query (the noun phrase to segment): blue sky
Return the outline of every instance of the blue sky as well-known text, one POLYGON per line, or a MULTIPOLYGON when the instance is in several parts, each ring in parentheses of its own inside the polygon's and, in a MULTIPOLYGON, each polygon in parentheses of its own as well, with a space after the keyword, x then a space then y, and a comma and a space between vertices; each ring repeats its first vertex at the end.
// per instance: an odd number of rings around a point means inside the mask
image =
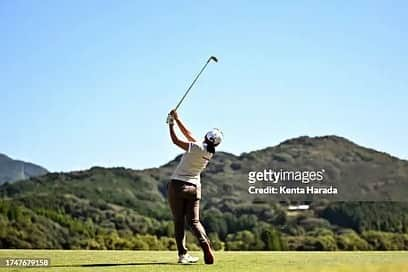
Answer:
POLYGON ((407 16, 408 4, 404 1, 143 1, 8 1, 0 2, 0 153, 37 163, 53 171, 64 171, 89 168, 94 165, 129 167, 139 169, 161 165, 174 158, 180 151, 170 143, 165 122, 167 112, 173 107, 209 55, 215 55, 221 60, 208 68, 181 108, 180 114, 196 135, 202 135, 211 127, 221 127, 226 139, 221 149, 236 154, 275 145, 284 140, 304 135, 314 136, 334 134, 348 138, 356 143, 408 159, 407 135, 408 99, 408 20, 407 16))

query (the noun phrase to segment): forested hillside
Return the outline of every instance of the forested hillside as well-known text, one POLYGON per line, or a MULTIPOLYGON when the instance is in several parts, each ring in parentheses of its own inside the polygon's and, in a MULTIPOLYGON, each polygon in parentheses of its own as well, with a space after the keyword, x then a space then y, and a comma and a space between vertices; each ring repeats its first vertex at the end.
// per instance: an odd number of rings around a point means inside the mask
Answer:
MULTIPOLYGON (((379 199, 395 192, 402 196, 408 191, 408 163, 383 153, 361 147, 343 138, 331 136, 314 138, 303 137, 286 141, 277 146, 236 156, 232 154, 219 152, 211 162, 203 177, 203 198, 201 208, 201 218, 216 249, 233 250, 333 250, 408 249, 408 204, 404 202, 337 202, 321 199, 309 203, 311 208, 306 211, 287 211, 287 202, 279 202, 271 196, 255 198, 248 194, 247 176, 249 171, 271 168, 291 169, 298 167, 327 169, 330 178, 334 183, 349 184, 349 194, 371 193, 379 199)), ((51 173, 10 184, 6 183, 0 187, 0 248, 33 248, 144 249, 175 249, 173 226, 166 199, 168 178, 180 159, 179 155, 176 159, 161 167, 138 171, 122 168, 107 168, 95 167, 88 170, 65 173, 51 173)), ((187 240, 191 249, 198 248, 190 234, 187 240)))

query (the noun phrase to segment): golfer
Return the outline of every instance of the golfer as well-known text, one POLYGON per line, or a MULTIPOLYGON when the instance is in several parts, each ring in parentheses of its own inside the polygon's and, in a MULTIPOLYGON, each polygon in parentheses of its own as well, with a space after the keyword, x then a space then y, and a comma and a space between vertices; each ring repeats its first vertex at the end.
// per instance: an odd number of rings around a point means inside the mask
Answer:
POLYGON ((218 129, 214 129, 206 134, 202 143, 197 141, 179 118, 176 111, 172 110, 168 116, 170 135, 172 142, 179 147, 186 151, 182 157, 180 162, 174 172, 168 185, 168 199, 173 217, 175 229, 175 237, 179 255, 178 263, 185 264, 196 263, 199 259, 188 254, 185 242, 185 221, 190 226, 193 233, 197 238, 204 253, 204 260, 206 264, 214 264, 214 255, 204 228, 199 219, 199 207, 201 196, 201 191, 200 174, 206 167, 215 152, 215 147, 221 143, 223 136, 222 132, 218 129), (174 128, 175 122, 187 140, 187 142, 177 137, 174 128))

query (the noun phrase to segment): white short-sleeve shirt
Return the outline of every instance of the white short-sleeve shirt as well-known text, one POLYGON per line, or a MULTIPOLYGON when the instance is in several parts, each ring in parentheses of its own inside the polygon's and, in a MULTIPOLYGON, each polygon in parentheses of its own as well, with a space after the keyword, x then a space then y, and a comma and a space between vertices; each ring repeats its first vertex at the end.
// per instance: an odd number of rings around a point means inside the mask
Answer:
POLYGON ((210 159, 212 158, 213 154, 207 151, 206 144, 204 143, 190 142, 187 150, 182 157, 180 162, 171 177, 171 179, 179 180, 191 183, 195 185, 200 185, 200 176, 201 172, 205 169, 210 159))

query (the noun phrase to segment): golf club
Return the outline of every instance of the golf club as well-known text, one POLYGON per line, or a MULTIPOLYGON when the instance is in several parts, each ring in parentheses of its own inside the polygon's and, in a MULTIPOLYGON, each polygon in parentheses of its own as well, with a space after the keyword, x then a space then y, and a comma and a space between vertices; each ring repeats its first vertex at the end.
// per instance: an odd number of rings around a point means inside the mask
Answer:
MULTIPOLYGON (((211 56, 207 61, 195 78, 189 87, 175 108, 175 111, 177 111, 177 110, 180 106, 190 91, 191 89, 198 79, 207 66, 210 61, 218 62, 218 60, 215 56, 211 56)), ((167 122, 168 124, 168 119, 167 122)))

